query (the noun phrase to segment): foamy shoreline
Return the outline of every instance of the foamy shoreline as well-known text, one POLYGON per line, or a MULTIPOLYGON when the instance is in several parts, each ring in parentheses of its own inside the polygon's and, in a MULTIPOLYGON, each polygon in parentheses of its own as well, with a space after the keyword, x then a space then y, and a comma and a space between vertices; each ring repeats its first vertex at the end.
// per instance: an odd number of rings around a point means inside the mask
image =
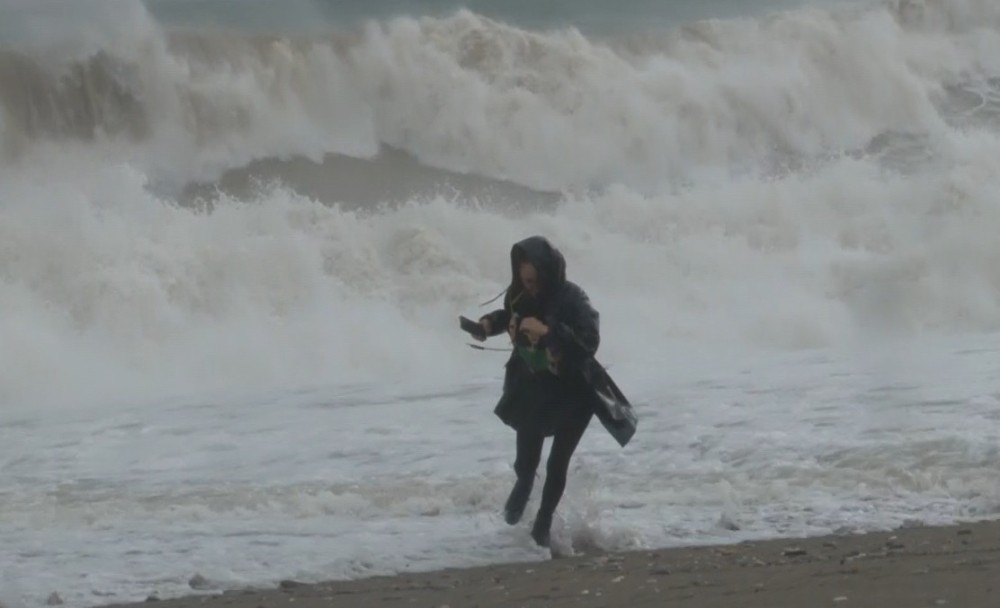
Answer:
MULTIPOLYGON (((636 551, 583 556, 532 563, 507 564, 308 584, 285 580, 277 589, 234 590, 212 595, 194 595, 157 602, 165 608, 187 608, 209 604, 238 608, 258 608, 293 604, 298 608, 345 605, 353 607, 399 605, 468 607, 505 606, 739 606, 748 608, 782 606, 960 606, 964 608, 995 607, 1000 589, 995 573, 1000 571, 1000 519, 947 526, 915 526, 873 533, 745 542, 737 544, 636 551)), ((142 602, 114 606, 140 606, 142 602)))

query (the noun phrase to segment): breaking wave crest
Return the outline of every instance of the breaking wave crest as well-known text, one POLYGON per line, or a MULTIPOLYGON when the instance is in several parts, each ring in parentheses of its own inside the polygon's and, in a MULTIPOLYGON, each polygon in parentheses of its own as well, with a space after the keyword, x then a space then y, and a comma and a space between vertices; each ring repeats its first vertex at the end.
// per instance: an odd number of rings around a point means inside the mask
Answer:
POLYGON ((463 11, 444 18, 397 18, 324 34, 295 35, 164 28, 137 5, 79 36, 0 50, 0 340, 0 399, 13 400, 138 394, 390 378, 451 378, 460 365, 495 374, 493 359, 470 360, 452 321, 458 312, 470 314, 508 280, 505 258, 510 242, 532 233, 548 233, 567 253, 570 274, 585 286, 604 318, 603 356, 611 363, 687 343, 803 348, 940 331, 994 331, 1000 324, 995 193, 999 184, 1000 5, 986 0, 899 1, 848 10, 801 9, 764 18, 701 21, 665 31, 587 37, 575 30, 531 31, 463 11))

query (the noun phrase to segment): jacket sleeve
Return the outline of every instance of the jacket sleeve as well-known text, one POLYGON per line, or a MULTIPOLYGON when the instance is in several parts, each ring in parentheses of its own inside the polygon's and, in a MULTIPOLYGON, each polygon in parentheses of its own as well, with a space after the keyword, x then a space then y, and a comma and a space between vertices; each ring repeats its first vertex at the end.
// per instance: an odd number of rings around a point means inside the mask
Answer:
POLYGON ((504 298, 504 307, 493 311, 480 318, 480 321, 487 318, 490 322, 490 329, 489 336, 495 336, 506 332, 511 316, 511 310, 508 293, 504 298))
POLYGON ((549 333, 546 338, 546 347, 553 351, 561 354, 564 359, 578 363, 596 355, 600 342, 599 321, 599 313, 591 305, 588 297, 582 289, 576 288, 570 292, 549 323, 549 333))

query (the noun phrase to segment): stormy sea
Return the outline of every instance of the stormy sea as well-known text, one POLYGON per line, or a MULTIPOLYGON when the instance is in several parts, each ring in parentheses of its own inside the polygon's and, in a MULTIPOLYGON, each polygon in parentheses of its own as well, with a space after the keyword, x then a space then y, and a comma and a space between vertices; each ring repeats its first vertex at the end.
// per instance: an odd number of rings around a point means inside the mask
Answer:
POLYGON ((697 0, 655 1, 345 0, 0 0, 0 605, 31 608, 58 601, 71 608, 215 590, 534 559, 548 555, 529 539, 530 521, 507 527, 500 512, 513 480, 514 433, 495 416, 509 344, 502 335, 473 350, 457 316, 479 317, 510 280, 509 246, 526 236, 545 235, 566 255, 568 278, 584 288, 601 317, 600 359, 636 408, 639 432, 624 449, 594 422, 578 447, 553 529, 553 543, 564 553, 652 548, 940 523, 1000 516, 1000 3, 995 0, 697 0))

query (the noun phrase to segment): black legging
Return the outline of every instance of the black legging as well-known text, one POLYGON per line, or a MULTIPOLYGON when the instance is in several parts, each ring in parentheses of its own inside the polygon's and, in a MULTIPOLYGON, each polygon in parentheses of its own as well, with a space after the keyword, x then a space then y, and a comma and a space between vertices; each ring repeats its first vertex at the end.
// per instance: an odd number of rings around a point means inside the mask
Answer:
MULTIPOLYGON (((590 410, 578 412, 555 432, 547 463, 547 471, 539 513, 552 517, 564 491, 571 458, 593 415, 590 410)), ((534 476, 540 462, 545 437, 540 434, 527 433, 519 431, 517 435, 517 452, 514 469, 519 479, 529 479, 534 476)))

